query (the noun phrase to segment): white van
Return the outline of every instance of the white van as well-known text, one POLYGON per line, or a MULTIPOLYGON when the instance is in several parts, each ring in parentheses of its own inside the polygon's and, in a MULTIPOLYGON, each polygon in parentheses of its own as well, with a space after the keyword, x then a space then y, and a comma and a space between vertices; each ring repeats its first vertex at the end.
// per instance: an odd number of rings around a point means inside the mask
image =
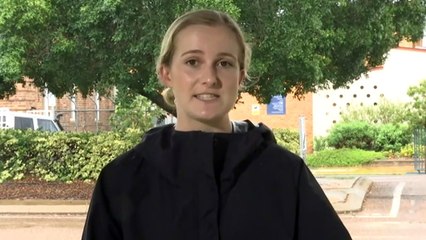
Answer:
POLYGON ((11 111, 7 108, 0 108, 0 129, 28 129, 55 132, 63 130, 55 120, 53 116, 42 114, 39 111, 38 113, 29 111, 27 112, 21 112, 11 111))

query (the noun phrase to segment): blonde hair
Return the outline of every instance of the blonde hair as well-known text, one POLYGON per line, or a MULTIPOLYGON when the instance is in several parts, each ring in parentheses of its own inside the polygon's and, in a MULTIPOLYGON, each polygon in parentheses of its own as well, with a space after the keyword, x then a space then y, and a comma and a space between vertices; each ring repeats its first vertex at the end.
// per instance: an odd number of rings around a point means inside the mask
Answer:
MULTIPOLYGON (((203 10, 198 10, 187 12, 178 18, 170 25, 163 38, 160 52, 156 64, 156 71, 158 76, 162 66, 170 66, 175 50, 175 39, 177 34, 186 27, 193 25, 222 26, 227 26, 233 33, 234 31, 238 44, 241 48, 238 58, 239 65, 241 69, 244 69, 246 79, 249 78, 248 74, 251 58, 251 48, 247 43, 240 27, 236 21, 226 13, 218 11, 205 9, 203 10)), ((167 104, 174 107, 174 98, 172 90, 170 88, 166 88, 162 93, 164 99, 167 104)))

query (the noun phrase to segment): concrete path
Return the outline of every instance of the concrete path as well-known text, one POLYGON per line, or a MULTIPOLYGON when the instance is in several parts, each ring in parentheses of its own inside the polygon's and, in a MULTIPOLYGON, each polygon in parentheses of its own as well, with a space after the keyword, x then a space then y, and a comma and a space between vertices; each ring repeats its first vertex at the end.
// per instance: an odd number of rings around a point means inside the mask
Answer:
POLYGON ((88 209, 89 201, 80 201, 58 200, 0 200, 0 214, 82 214, 86 214, 88 209))

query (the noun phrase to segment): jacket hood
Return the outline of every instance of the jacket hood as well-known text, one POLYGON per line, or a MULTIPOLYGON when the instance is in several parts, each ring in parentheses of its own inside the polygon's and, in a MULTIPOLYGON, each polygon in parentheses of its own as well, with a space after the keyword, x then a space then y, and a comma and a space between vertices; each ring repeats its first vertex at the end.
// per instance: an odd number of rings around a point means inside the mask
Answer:
POLYGON ((139 154, 143 156, 146 163, 160 170, 164 176, 172 182, 180 182, 175 180, 192 171, 201 172, 214 179, 213 164, 214 145, 217 137, 222 136, 226 137, 229 141, 228 150, 226 154, 224 168, 220 178, 223 180, 231 180, 238 177, 239 173, 245 170, 251 163, 263 150, 267 145, 276 142, 272 132, 267 126, 261 123, 256 125, 248 120, 235 122, 234 121, 235 133, 211 133, 199 131, 175 131, 173 124, 158 127, 152 129, 145 134, 140 147, 135 149, 139 154))

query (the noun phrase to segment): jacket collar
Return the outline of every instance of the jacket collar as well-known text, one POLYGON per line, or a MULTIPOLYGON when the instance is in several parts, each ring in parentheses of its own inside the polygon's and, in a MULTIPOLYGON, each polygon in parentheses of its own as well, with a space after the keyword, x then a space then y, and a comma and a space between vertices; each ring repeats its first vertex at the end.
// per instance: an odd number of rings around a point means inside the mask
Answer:
MULTIPOLYGON (((138 151, 143 157, 145 161, 156 169, 172 183, 179 183, 183 179, 191 180, 196 175, 202 174, 214 180, 213 161, 215 133, 208 133, 199 131, 179 132, 175 131, 172 123, 161 127, 153 128, 145 134, 141 144, 142 148, 138 151)), ((221 181, 229 182, 232 185, 243 171, 253 163, 261 153, 268 143, 276 142, 271 130, 263 124, 255 125, 248 120, 238 122, 234 122, 235 133, 227 134, 229 142, 224 168, 221 175, 221 181)))

